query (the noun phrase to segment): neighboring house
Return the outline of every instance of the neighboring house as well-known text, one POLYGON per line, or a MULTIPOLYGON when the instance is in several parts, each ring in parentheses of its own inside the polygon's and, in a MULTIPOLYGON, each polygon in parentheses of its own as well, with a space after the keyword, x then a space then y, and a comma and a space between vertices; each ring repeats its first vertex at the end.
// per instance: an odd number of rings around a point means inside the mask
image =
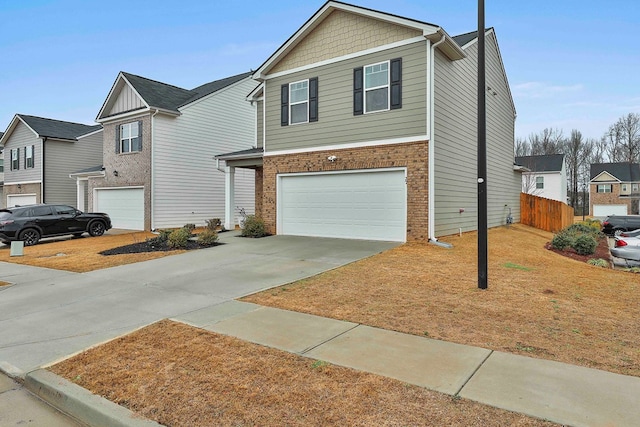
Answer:
POLYGON ((102 125, 88 125, 26 115, 16 114, 4 134, 0 139, 0 143, 4 148, 6 163, 4 174, 3 202, 6 207, 36 203, 52 203, 76 206, 77 190, 75 182, 69 179, 69 174, 74 171, 100 162, 102 157, 102 125))
POLYGON ((567 204, 567 179, 565 158, 564 154, 525 156, 515 158, 515 165, 526 167, 527 171, 522 173, 522 192, 562 202, 567 204))
MULTIPOLYGON (((252 75, 259 84, 247 98, 257 105, 257 149, 220 155, 216 158, 226 161, 230 173, 236 168, 250 167, 256 169, 256 211, 264 220, 270 233, 398 241, 435 239, 439 236, 477 229, 477 36, 476 32, 450 37, 440 26, 329 0, 252 75)), ((493 28, 486 31, 488 176, 488 221, 490 228, 504 224, 510 209, 519 222, 521 175, 514 169, 513 158, 515 109, 493 28)))
POLYGON ((640 188, 640 164, 634 163, 601 163, 597 164, 591 164, 589 192, 590 214, 597 217, 604 217, 615 214, 618 215, 639 214, 640 188))
MULTIPOLYGON (((4 158, 4 153, 3 148, 4 147, 0 146, 0 194, 2 194, 2 192, 4 181, 4 164, 3 166, 4 158)), ((0 200, 0 208, 2 208, 5 206, 4 197, 0 200)), ((1 141, 3 134, 4 136, 4 132, 0 132, 0 139, 1 141)))
MULTIPOLYGON (((79 187, 88 186, 88 204, 94 212, 108 212, 115 228, 147 230, 184 226, 187 222, 204 226, 207 219, 224 217, 224 192, 225 174, 212 163, 213 156, 220 152, 252 147, 255 139, 255 107, 245 100, 247 93, 256 86, 247 73, 211 82, 188 90, 121 71, 117 77, 96 119, 104 128, 104 148, 102 157, 89 168, 73 174, 79 187)), ((235 177, 235 194, 238 206, 250 213, 254 211, 254 172, 247 169, 235 177)))

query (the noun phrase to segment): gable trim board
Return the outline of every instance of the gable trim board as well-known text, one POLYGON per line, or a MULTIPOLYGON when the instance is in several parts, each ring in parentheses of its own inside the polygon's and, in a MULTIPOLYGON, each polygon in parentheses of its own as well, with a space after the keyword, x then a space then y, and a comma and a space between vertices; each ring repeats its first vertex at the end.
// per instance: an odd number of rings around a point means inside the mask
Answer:
POLYGON ((342 144, 330 145, 318 147, 319 146, 295 149, 272 151, 264 152, 263 157, 277 156, 315 152, 319 151, 348 149, 388 145, 403 144, 423 140, 428 140, 427 135, 417 135, 415 136, 407 137, 374 141, 367 141, 342 144))
POLYGON ((606 171, 603 171, 600 173, 592 179, 590 180, 593 182, 607 183, 608 182, 619 183, 623 182, 622 181, 610 173, 606 171), (603 181, 602 178, 606 178, 603 181))

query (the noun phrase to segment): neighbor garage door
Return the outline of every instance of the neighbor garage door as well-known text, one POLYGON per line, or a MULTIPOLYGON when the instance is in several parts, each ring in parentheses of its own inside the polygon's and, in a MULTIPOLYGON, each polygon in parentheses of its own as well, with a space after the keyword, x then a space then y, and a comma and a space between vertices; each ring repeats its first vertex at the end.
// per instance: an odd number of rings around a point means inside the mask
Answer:
POLYGON ((96 210, 94 211, 108 213, 111 219, 113 228, 118 228, 134 230, 144 230, 144 192, 142 188, 120 188, 118 189, 96 189, 96 210))
POLYGON ((593 205, 593 215, 596 217, 605 217, 611 215, 627 215, 627 205, 593 205))
POLYGON ((406 241, 406 189, 404 168, 395 170, 362 171, 343 173, 319 173, 283 175, 279 176, 278 197, 278 234, 393 241, 406 241))
POLYGON ((36 203, 36 194, 16 194, 12 195, 7 195, 7 207, 22 206, 36 203))

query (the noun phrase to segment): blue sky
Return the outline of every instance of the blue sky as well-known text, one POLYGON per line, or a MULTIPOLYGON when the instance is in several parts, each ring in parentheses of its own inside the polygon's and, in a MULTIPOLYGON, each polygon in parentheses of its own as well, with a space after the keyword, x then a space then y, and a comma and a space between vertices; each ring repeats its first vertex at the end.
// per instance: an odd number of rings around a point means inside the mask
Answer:
MULTIPOLYGON (((320 0, 294 1, 290 0, 237 2, 212 0, 157 1, 0 0, 0 131, 5 129, 16 112, 84 123, 93 122, 119 71, 125 71, 186 88, 256 68, 325 3, 320 0)), ((635 0, 592 1, 556 0, 522 1, 486 0, 486 25, 495 27, 517 110, 516 137, 524 137, 548 127, 562 129, 567 136, 573 128, 580 130, 585 137, 598 138, 621 116, 631 112, 640 113, 640 7, 635 0)), ((451 36, 474 30, 477 26, 477 1, 360 0, 349 3, 441 25, 451 36)))

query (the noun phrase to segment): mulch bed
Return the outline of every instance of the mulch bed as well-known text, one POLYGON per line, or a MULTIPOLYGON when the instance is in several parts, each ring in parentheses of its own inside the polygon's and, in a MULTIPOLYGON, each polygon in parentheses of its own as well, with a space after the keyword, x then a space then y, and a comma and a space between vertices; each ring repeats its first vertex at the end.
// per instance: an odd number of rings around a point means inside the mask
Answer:
POLYGON ((579 261, 587 263, 591 259, 603 259, 607 261, 611 260, 610 253, 608 243, 608 239, 605 237, 601 237, 598 242, 598 245, 594 253, 589 255, 581 255, 577 253, 573 248, 567 248, 563 250, 556 249, 551 246, 551 242, 546 242, 545 248, 560 255, 579 261))
POLYGON ((148 241, 135 243, 99 252, 102 255, 113 255, 128 254, 152 252, 164 252, 178 250, 196 250, 220 245, 223 243, 216 243, 209 245, 204 245, 196 241, 190 240, 187 243, 186 247, 180 248, 170 248, 166 243, 160 244, 149 242, 148 241))

